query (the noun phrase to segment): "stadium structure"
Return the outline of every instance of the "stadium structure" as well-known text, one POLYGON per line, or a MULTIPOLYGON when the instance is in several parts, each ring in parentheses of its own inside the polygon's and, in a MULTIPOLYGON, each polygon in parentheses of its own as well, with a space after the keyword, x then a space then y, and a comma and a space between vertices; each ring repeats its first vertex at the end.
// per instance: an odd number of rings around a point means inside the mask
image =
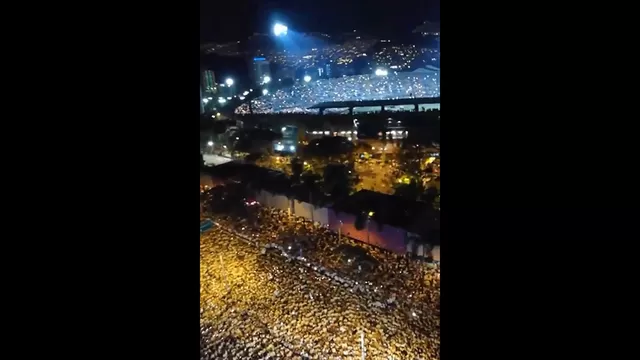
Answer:
POLYGON ((364 107, 367 101, 424 98, 440 98, 440 72, 438 68, 429 66, 409 72, 386 72, 384 77, 376 74, 348 76, 338 78, 313 80, 309 82, 300 82, 288 88, 284 88, 254 99, 250 103, 244 103, 234 111, 238 114, 247 114, 251 112, 260 114, 277 113, 318 113, 318 103, 363 102, 364 107))

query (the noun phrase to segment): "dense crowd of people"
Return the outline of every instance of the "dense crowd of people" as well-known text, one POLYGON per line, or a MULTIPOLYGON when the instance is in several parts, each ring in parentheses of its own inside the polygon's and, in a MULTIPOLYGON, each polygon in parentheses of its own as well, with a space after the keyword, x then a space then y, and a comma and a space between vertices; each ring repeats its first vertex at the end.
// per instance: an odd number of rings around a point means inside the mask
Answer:
POLYGON ((217 227, 201 239, 201 303, 202 307, 201 350, 203 359, 236 359, 271 358, 285 359, 292 358, 360 358, 360 337, 365 336, 366 359, 439 359, 439 267, 392 254, 331 232, 324 228, 274 209, 255 207, 248 219, 238 219, 227 216, 216 216, 217 227))
MULTIPOLYGON (((420 69, 419 71, 409 72, 389 72, 387 76, 378 76, 374 74, 366 75, 360 75, 328 79, 322 79, 298 83, 290 88, 278 90, 252 100, 253 113, 313 113, 318 111, 307 109, 316 104, 324 102, 382 100, 406 98, 435 97, 440 97, 439 72, 435 70, 420 69)), ((248 104, 243 104, 235 110, 237 114, 246 114, 250 112, 248 104)))

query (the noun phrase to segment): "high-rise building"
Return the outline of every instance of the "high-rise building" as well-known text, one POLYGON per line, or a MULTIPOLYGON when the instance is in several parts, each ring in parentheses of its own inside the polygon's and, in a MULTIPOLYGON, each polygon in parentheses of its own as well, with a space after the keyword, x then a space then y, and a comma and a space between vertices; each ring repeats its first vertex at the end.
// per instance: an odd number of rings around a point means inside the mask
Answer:
POLYGON ((331 78, 333 73, 331 64, 330 63, 326 63, 325 66, 325 76, 329 78, 331 78))
POLYGON ((270 63, 263 57, 254 57, 253 59, 252 66, 251 79, 254 84, 259 85, 265 83, 267 83, 271 81, 270 63))
POLYGON ((204 114, 204 103, 202 93, 202 88, 200 88, 200 113, 201 115, 204 114))
POLYGON ((215 79, 215 75, 213 71, 209 70, 202 71, 201 86, 202 90, 205 96, 211 96, 216 95, 217 91, 217 85, 215 79))

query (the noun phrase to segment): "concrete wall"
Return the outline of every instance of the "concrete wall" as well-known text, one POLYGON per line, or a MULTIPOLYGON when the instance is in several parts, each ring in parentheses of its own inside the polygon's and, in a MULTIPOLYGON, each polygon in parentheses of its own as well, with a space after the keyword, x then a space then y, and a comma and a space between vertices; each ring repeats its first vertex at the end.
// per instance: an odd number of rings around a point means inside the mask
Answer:
POLYGON ((292 214, 303 217, 306 219, 318 222, 323 225, 329 225, 329 218, 328 214, 329 210, 326 208, 316 208, 312 205, 308 203, 295 200, 294 199, 293 204, 292 214))
MULTIPOLYGON (((370 220, 368 226, 369 232, 366 227, 362 230, 356 229, 355 224, 356 215, 340 212, 336 212, 332 209, 326 208, 315 208, 308 203, 290 199, 282 195, 273 194, 264 190, 260 190, 256 195, 256 200, 264 206, 279 209, 285 211, 289 211, 294 215, 318 222, 323 225, 328 225, 331 230, 337 232, 341 225, 342 234, 363 242, 400 254, 405 254, 408 248, 405 239, 407 235, 405 230, 386 225, 380 230, 375 220, 370 220)), ((425 249, 413 249, 423 253, 425 249)))
POLYGON ((406 231, 385 224, 380 232, 377 224, 374 220, 370 219, 367 232, 367 226, 362 230, 356 229, 355 224, 356 216, 347 213, 337 212, 331 210, 328 212, 329 218, 329 228, 337 233, 342 221, 342 234, 358 240, 396 253, 403 254, 406 252, 406 248, 405 241, 406 231))
POLYGON ((431 253, 434 260, 435 261, 440 262, 440 246, 438 245, 432 249, 431 253))
POLYGON ((258 202, 264 206, 270 207, 282 210, 287 211, 291 208, 291 200, 286 197, 282 195, 272 194, 269 192, 264 190, 260 190, 257 194, 256 199, 258 202))

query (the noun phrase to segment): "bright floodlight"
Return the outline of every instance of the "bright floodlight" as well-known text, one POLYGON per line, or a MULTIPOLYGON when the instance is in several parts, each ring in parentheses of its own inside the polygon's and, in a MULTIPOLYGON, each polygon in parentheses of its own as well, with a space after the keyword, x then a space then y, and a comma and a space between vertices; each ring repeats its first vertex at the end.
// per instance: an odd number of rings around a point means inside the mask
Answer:
POLYGON ((264 76, 263 81, 265 84, 270 82, 271 80, 270 76, 264 76))
POLYGON ((307 82, 311 81, 311 76, 307 75, 305 75, 304 78, 303 78, 305 82, 307 82))
POLYGON ((275 36, 287 35, 288 30, 287 26, 278 23, 274 25, 273 30, 275 36))
POLYGON ((375 70, 375 75, 380 76, 386 76, 388 75, 388 71, 384 69, 380 69, 380 68, 375 70))
POLYGON ((267 89, 263 89, 262 91, 263 95, 267 95, 268 94, 268 90, 267 89))
POLYGON ((228 77, 225 81, 225 82, 228 86, 232 86, 234 82, 233 79, 229 78, 228 77))

